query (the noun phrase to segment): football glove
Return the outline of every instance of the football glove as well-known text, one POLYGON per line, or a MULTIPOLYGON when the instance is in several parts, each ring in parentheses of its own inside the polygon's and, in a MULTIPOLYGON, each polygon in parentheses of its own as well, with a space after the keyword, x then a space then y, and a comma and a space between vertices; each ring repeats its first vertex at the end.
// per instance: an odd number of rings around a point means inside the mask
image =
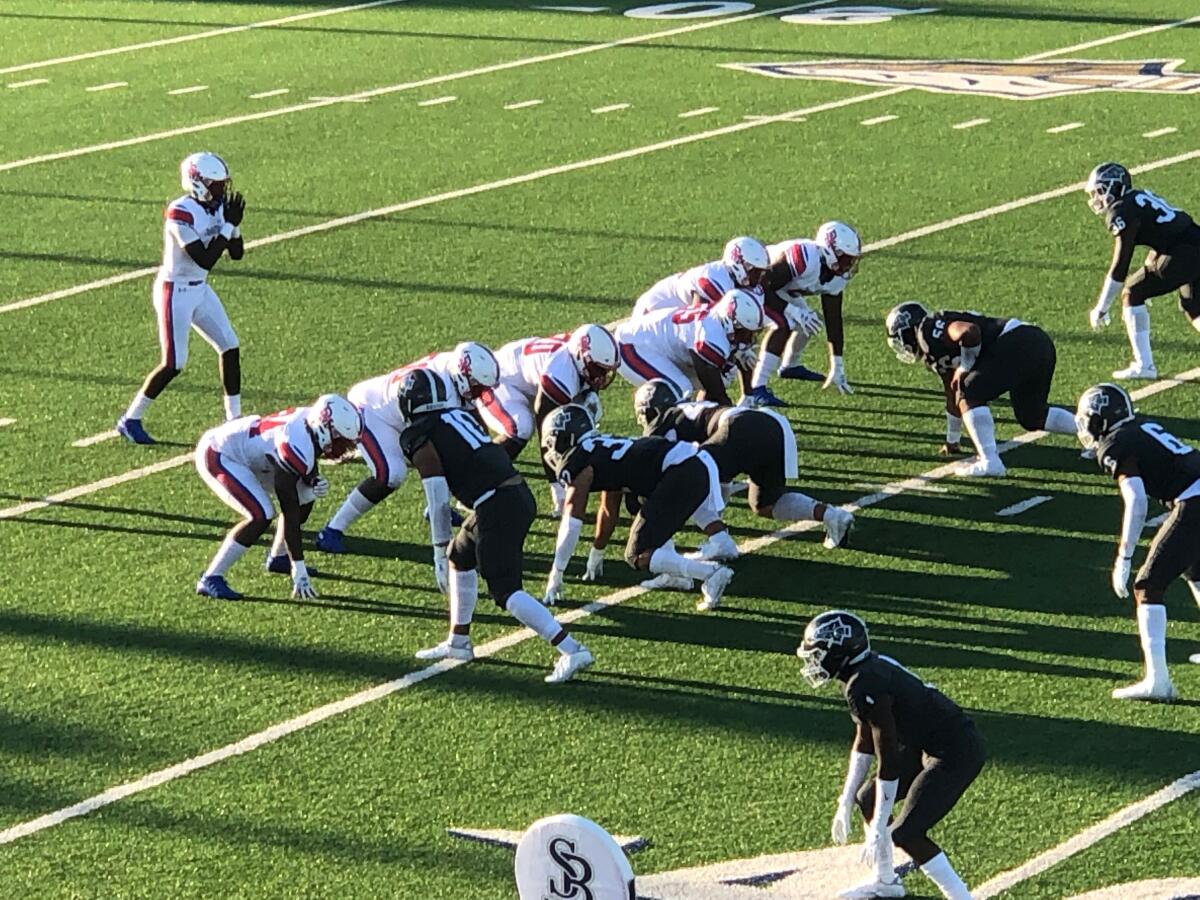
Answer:
POLYGON ((1107 309, 1098 305, 1090 310, 1089 316, 1089 320, 1092 330, 1098 330, 1110 324, 1110 316, 1107 309))
POLYGON ((1114 564, 1112 572, 1112 588, 1117 597, 1123 599, 1128 598, 1129 594, 1128 583, 1131 572, 1131 558, 1118 556, 1114 564))
POLYGON ((852 816, 855 804, 853 797, 841 797, 831 826, 831 837, 834 844, 839 845, 844 845, 848 843, 852 827, 852 816))
POLYGON ((312 584, 305 565, 303 561, 294 561, 292 576, 293 584, 292 597, 302 599, 315 599, 318 595, 312 584))
POLYGON ((586 567, 582 580, 586 582, 594 582, 599 581, 600 577, 603 573, 604 559, 604 551, 593 546, 589 551, 586 567))
POLYGON ((449 571, 447 553, 447 548, 444 546, 434 546, 433 551, 433 558, 435 579, 439 590, 442 594, 448 594, 449 578, 449 571))
POLYGON ((754 347, 746 347, 737 350, 733 355, 733 359, 736 366, 743 371, 752 372, 757 364, 758 358, 757 353, 754 347))
POLYGON ((313 481, 311 487, 314 497, 318 498, 324 498, 328 493, 330 484, 327 479, 321 475, 317 475, 313 481))
POLYGON ((239 192, 234 192, 224 200, 224 217, 227 222, 235 227, 240 225, 243 220, 245 206, 245 202, 242 196, 239 192))
POLYGON ((861 863, 873 868, 880 859, 885 860, 891 858, 893 853, 892 839, 886 823, 878 827, 874 823, 866 829, 866 837, 860 855, 861 863))
POLYGON ((564 599, 563 578, 563 571, 556 568, 552 568, 548 576, 546 588, 543 600, 545 606, 553 606, 558 601, 564 599))
POLYGON ((826 379, 823 385, 823 389, 827 389, 832 386, 836 387, 839 393, 846 395, 853 394, 853 389, 849 384, 846 377, 842 357, 835 355, 832 359, 830 369, 826 379))
POLYGON ((819 315, 806 304, 791 304, 788 309, 787 319, 792 328, 807 337, 811 338, 821 331, 823 324, 819 315))

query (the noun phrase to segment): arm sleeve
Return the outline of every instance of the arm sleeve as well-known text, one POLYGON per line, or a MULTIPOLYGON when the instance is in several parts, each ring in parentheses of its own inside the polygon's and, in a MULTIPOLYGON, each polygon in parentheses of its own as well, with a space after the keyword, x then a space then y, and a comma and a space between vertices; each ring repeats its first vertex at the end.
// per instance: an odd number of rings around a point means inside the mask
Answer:
POLYGON ((1119 555, 1127 559, 1132 557, 1139 541, 1144 527, 1148 506, 1143 480, 1139 477, 1122 477, 1119 483, 1121 493, 1125 503, 1121 537, 1118 549, 1119 555))
POLYGON ((887 824, 890 820, 898 790, 898 779, 885 780, 876 778, 876 794, 874 812, 872 822, 872 827, 879 827, 878 823, 882 823, 882 830, 886 830, 887 824))
POLYGON ((439 475, 422 479, 422 483, 428 506, 432 542, 434 546, 443 546, 451 541, 452 531, 449 488, 445 478, 439 475))
POLYGON ((874 755, 851 750, 848 770, 841 796, 843 800, 848 800, 853 798, 866 778, 874 759, 874 755))
POLYGON ((560 571, 564 571, 573 555, 579 540, 583 523, 581 519, 565 515, 561 521, 557 536, 554 558, 554 568, 560 571))

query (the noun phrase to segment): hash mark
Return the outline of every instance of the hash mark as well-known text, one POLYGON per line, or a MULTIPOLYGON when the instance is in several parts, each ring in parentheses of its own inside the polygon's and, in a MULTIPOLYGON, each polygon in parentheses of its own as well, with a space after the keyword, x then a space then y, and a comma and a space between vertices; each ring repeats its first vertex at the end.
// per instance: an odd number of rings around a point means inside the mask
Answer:
POLYGON ((705 115, 719 110, 719 107, 703 107, 681 113, 677 116, 680 118, 690 118, 705 115))
POLYGON ((532 107, 543 103, 544 101, 540 99, 535 99, 529 100, 506 104, 503 108, 506 110, 515 110, 532 107))
POLYGON ((17 89, 49 83, 49 79, 43 78, 37 78, 28 80, 10 83, 6 86, 10 89, 17 89))
POLYGON ((1058 134, 1085 127, 1085 123, 1081 122, 1072 122, 1046 129, 1046 133, 1051 134, 1058 134))
POLYGON ((458 97, 448 95, 439 97, 433 98, 418 102, 417 106, 425 107, 444 104, 456 101, 458 97))
POLYGON ((85 88, 86 91, 93 92, 105 91, 129 86, 127 82, 119 81, 90 86, 85 88))
POLYGON ((866 126, 872 126, 895 120, 900 117, 896 115, 883 115, 877 117, 866 119, 861 121, 860 124, 866 126))
POLYGON ((957 130, 969 129, 977 126, 989 123, 991 120, 987 118, 977 118, 955 124, 952 127, 957 130))
POLYGON ((1142 137, 1151 139, 1163 136, 1177 132, 1179 130, 1174 127, 1167 127, 1147 132, 1142 134, 1142 137))
POLYGON ((263 99, 271 97, 283 95, 288 93, 290 89, 284 88, 277 89, 271 90, 248 95, 250 99, 263 99))
POLYGON ((605 114, 630 108, 631 104, 629 103, 619 103, 606 106, 598 107, 591 110, 592 114, 605 114))

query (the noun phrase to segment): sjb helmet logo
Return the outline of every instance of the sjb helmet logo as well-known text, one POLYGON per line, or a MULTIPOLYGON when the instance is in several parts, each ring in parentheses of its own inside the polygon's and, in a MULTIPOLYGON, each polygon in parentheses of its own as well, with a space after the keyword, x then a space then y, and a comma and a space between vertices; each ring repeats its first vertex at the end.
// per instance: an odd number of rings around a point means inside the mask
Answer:
POLYGON ((562 837, 557 837, 548 842, 547 851, 551 859, 561 870, 558 876, 550 878, 548 886, 549 897, 561 900, 595 900, 590 887, 593 875, 592 867, 587 859, 577 854, 575 842, 562 837))

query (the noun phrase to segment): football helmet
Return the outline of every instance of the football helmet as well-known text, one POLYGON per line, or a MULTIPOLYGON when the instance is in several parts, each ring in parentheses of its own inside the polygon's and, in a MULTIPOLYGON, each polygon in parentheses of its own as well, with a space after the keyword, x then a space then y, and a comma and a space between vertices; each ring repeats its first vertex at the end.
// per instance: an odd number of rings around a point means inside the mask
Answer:
POLYGON ((729 272, 736 286, 742 288, 751 288, 761 285, 766 279, 770 266, 769 255, 764 245, 754 237, 743 236, 733 238, 725 245, 722 256, 722 262, 729 272))
POLYGON ((762 303, 752 294, 742 289, 734 289, 724 294, 720 301, 712 307, 710 314, 720 321, 735 350, 750 344, 755 333, 762 330, 766 324, 765 312, 762 303))
POLYGON ((645 429, 653 428, 657 421, 666 410, 679 403, 681 399, 675 386, 666 379, 655 378, 646 382, 634 392, 634 407, 636 420, 645 429))
POLYGON ((830 221, 821 225, 817 232, 815 241, 819 245, 826 264, 834 273, 848 279, 855 274, 862 253, 861 240, 856 230, 848 224, 838 221, 830 221))
POLYGON ((405 373, 397 388, 397 405, 400 413, 406 421, 412 422, 416 416, 452 408, 458 404, 451 396, 443 378, 436 373, 424 367, 412 368, 405 373))
POLYGON ((180 163, 181 184, 184 190, 201 204, 219 203, 225 196, 231 184, 231 177, 228 166, 222 158, 210 152, 198 152, 188 156, 180 163))
POLYGON ((608 386, 614 378, 620 363, 619 349, 615 337, 605 326, 597 324, 586 324, 578 328, 570 335, 567 344, 583 382, 594 390, 599 391, 608 386))
POLYGON ((567 458, 585 437, 596 432, 595 424, 587 410, 579 404, 572 403, 561 406, 549 414, 542 422, 540 433, 540 443, 543 460, 556 474, 560 471, 567 458))
POLYGON ((803 663, 802 674, 813 687, 820 687, 832 679, 843 675, 849 667, 862 661, 870 652, 869 638, 866 625, 857 615, 843 610, 832 610, 820 614, 811 620, 807 626, 801 643, 796 652, 803 663))
POLYGON ((916 330, 921 320, 928 316, 929 312, 921 303, 914 301, 906 301, 893 308, 886 317, 887 342, 899 360, 907 364, 916 362, 919 352, 916 334, 916 330))
POLYGON ((495 387, 499 381, 499 369, 497 360, 492 351, 484 345, 473 342, 462 342, 453 349, 454 359, 450 368, 450 378, 461 398, 465 401, 478 399, 487 390, 495 387))
POLYGON ((1103 383, 1089 388, 1083 392, 1078 402, 1075 417, 1077 436, 1084 447, 1089 449, 1094 448, 1102 437, 1118 426, 1134 418, 1134 411, 1132 399, 1122 387, 1111 383, 1103 383))
POLYGON ((1123 165, 1109 161, 1096 166, 1091 172, 1085 184, 1085 192, 1089 198, 1089 206, 1097 215, 1101 215, 1127 192, 1132 189, 1132 182, 1130 173, 1123 165))
POLYGON ((360 438, 362 430, 362 417, 357 407, 341 395, 327 394, 321 396, 313 403, 306 416, 306 423, 314 438, 320 453, 327 458, 336 458, 349 451, 360 438))

